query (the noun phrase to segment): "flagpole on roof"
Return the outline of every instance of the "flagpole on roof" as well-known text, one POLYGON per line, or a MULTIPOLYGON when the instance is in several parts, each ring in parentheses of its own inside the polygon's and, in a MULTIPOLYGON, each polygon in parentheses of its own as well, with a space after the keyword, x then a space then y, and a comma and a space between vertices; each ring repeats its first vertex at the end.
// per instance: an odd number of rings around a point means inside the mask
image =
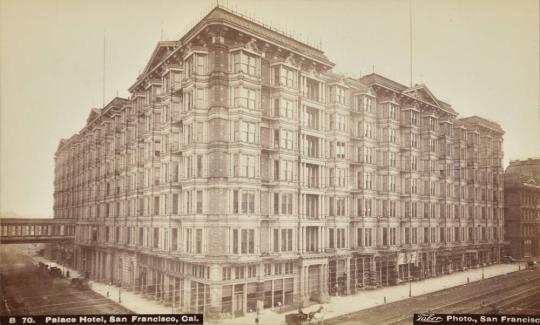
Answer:
POLYGON ((411 88, 413 84, 412 80, 413 68, 413 43, 412 36, 413 38, 412 18, 412 0, 409 0, 409 25, 410 51, 410 86, 411 88))
POLYGON ((102 93, 102 107, 106 106, 105 105, 105 101, 106 83, 106 35, 104 30, 103 37, 103 66, 102 85, 103 86, 102 93))

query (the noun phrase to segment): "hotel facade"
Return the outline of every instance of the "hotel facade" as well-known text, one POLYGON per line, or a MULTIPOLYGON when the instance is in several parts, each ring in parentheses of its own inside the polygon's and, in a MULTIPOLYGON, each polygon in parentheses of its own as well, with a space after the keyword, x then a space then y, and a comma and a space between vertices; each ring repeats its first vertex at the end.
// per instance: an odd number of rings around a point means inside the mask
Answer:
POLYGON ((113 283, 169 305, 175 310, 239 316, 260 308, 291 306, 311 301, 326 302, 334 295, 354 294, 359 291, 439 275, 499 262, 504 246, 502 143, 503 130, 498 124, 479 117, 463 118, 448 104, 436 98, 425 85, 406 86, 374 73, 356 79, 332 73, 333 64, 320 50, 218 5, 180 40, 159 42, 144 70, 131 87, 129 99, 115 98, 103 108, 92 109, 82 130, 70 138, 61 140, 55 156, 54 217, 70 219, 76 226, 72 264, 91 279, 113 283))

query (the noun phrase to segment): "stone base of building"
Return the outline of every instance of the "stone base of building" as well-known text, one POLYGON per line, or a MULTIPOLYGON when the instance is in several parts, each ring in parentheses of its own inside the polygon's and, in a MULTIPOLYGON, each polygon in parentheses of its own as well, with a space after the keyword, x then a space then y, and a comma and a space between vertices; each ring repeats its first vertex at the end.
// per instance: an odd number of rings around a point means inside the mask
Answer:
POLYGON ((128 253, 109 249, 82 246, 77 249, 76 265, 79 271, 83 274, 106 283, 113 282, 146 298, 168 306, 172 306, 185 312, 204 313, 207 319, 232 318, 244 316, 248 313, 255 315, 257 310, 270 309, 284 312, 315 304, 322 304, 330 302, 332 297, 350 295, 362 291, 439 276, 495 263, 500 261, 500 248, 496 246, 456 250, 451 249, 422 251, 346 255, 326 260, 322 257, 309 261, 307 265, 305 259, 297 263, 295 268, 286 273, 271 274, 264 276, 247 277, 223 279, 221 266, 216 264, 197 268, 185 261, 166 259, 142 253, 128 253), (186 270, 190 272, 188 277, 183 274, 186 270))
POLYGON ((220 307, 214 306, 215 307, 209 306, 211 307, 208 307, 204 315, 205 320, 209 322, 215 322, 222 318, 223 318, 224 315, 222 314, 221 309, 220 307))

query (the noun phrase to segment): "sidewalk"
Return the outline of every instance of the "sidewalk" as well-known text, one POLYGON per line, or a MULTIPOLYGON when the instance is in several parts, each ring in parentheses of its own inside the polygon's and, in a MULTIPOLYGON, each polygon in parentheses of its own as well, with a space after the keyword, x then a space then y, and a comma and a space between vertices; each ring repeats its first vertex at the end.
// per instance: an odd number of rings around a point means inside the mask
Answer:
MULTIPOLYGON (((383 304, 385 297, 387 303, 403 300, 408 298, 409 286, 408 282, 399 285, 361 292, 350 296, 332 297, 330 302, 322 305, 324 307, 324 319, 332 318, 357 311, 377 306, 383 304)), ((482 279, 482 268, 479 268, 428 279, 414 282, 412 282, 412 295, 416 296, 437 291, 444 289, 466 284, 468 276, 470 282, 478 281, 482 279)), ((484 268, 484 277, 487 278, 518 271, 520 263, 514 264, 500 264, 487 267, 484 268)), ((279 314, 271 310, 262 310, 259 316, 259 325, 278 325, 283 323, 287 313, 279 314)), ((254 325, 256 314, 252 313, 240 318, 222 320, 220 324, 243 325, 245 324, 254 325)), ((317 304, 303 309, 305 313, 316 311, 321 305, 317 304)), ((525 267, 522 262, 521 269, 525 267)), ((295 310, 288 313, 297 312, 295 310)))
MULTIPOLYGON (((399 285, 361 292, 353 295, 336 297, 332 297, 330 302, 322 305, 324 308, 324 318, 327 319, 377 306, 383 304, 385 297, 387 303, 408 299, 409 283, 404 283, 399 285)), ((466 284, 468 277, 470 282, 482 280, 482 268, 478 268, 424 280, 412 282, 412 295, 416 296, 466 284)), ((142 297, 142 295, 121 289, 121 305, 135 313, 144 314, 150 314, 163 313, 168 314, 172 312, 171 307, 167 307, 156 302, 142 297)), ((490 266, 484 268, 484 279, 517 271, 526 267, 523 262, 514 264, 501 264, 490 266)), ((260 311, 259 320, 259 325, 278 325, 284 323, 285 314, 296 312, 294 311, 281 314, 268 309, 260 311)), ((89 281, 92 290, 106 297, 109 290, 109 298, 118 303, 118 297, 119 291, 118 287, 97 282, 89 281)), ((220 324, 240 325, 255 325, 256 313, 250 313, 245 316, 232 319, 224 319, 219 321, 220 324)), ((80 276, 76 271, 41 257, 34 257, 35 260, 69 271, 71 276, 80 276)), ((302 309, 305 313, 316 311, 321 305, 317 304, 302 309)))

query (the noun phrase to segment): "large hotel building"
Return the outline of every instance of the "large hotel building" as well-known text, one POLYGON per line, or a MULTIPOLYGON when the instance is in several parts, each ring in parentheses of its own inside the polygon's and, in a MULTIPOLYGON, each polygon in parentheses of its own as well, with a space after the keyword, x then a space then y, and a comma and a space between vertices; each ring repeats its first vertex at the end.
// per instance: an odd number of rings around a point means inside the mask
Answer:
POLYGON ((499 262, 504 246, 502 143, 503 131, 499 125, 480 117, 458 118, 458 113, 448 104, 436 98, 425 85, 406 86, 374 73, 355 79, 331 72, 334 65, 320 50, 218 5, 178 41, 159 41, 145 69, 130 88, 130 99, 116 98, 102 108, 92 108, 83 129, 70 138, 61 140, 55 157, 55 218, 71 218, 76 225, 73 266, 94 280, 112 282, 179 310, 236 317, 256 309, 328 301, 330 297, 422 278, 431 277, 499 262))

